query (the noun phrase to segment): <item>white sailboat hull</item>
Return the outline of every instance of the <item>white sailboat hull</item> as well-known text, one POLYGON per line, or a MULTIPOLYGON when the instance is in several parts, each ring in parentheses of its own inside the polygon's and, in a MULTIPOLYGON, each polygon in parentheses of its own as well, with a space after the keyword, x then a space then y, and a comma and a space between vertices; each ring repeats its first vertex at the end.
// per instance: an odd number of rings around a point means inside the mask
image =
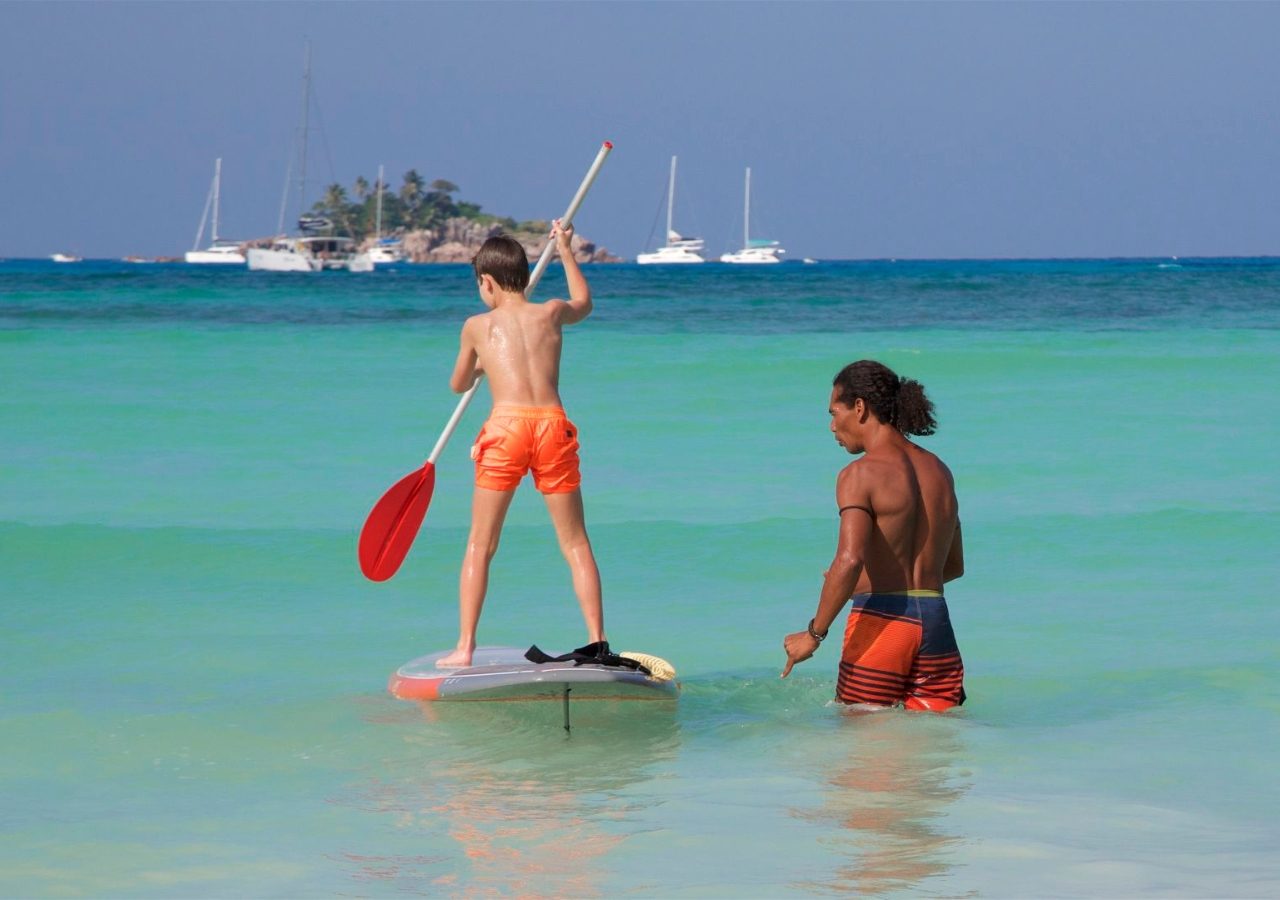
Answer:
POLYGON ((403 252, 396 248, 381 246, 375 246, 367 251, 367 254, 375 265, 385 265, 398 263, 404 260, 403 252))
POLYGON ((723 254, 720 258, 720 262, 736 264, 776 264, 783 261, 776 255, 785 252, 778 248, 747 248, 736 252, 723 254))
POLYGON ((662 247, 652 252, 639 254, 636 260, 638 264, 687 264, 702 263, 706 261, 698 254, 684 248, 676 247, 662 247))
POLYGON ((270 248, 249 248, 247 256, 248 269, 258 271, 289 272, 317 272, 325 270, 342 270, 361 273, 373 271, 373 262, 368 253, 354 253, 351 248, 353 242, 346 238, 320 237, 303 237, 277 240, 270 248))
POLYGON ((290 250, 258 248, 250 248, 247 253, 247 262, 249 270, 260 271, 287 272, 308 272, 319 271, 322 267, 319 260, 290 250))
POLYGON ((191 264, 238 265, 244 265, 246 261, 246 256, 240 252, 237 247, 229 247, 223 248, 211 247, 205 250, 195 250, 187 251, 184 255, 185 262, 191 264))

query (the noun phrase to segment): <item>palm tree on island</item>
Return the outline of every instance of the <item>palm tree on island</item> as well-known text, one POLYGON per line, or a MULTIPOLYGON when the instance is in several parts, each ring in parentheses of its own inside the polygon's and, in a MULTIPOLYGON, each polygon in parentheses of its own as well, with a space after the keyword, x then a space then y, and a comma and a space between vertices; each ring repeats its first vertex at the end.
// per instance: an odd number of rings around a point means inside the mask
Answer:
MULTIPOLYGON (((402 175, 402 184, 397 191, 387 190, 387 185, 371 181, 362 175, 355 179, 350 192, 340 184, 330 184, 308 212, 308 217, 330 221, 335 230, 347 233, 359 244, 371 243, 377 236, 377 204, 381 192, 381 237, 401 240, 413 234, 418 240, 405 243, 407 251, 411 242, 416 248, 415 260, 460 261, 463 253, 459 245, 481 244, 484 239, 500 230, 511 234, 531 249, 531 255, 536 255, 551 225, 543 220, 520 221, 484 212, 480 204, 454 198, 462 188, 446 178, 437 178, 429 182, 414 168, 402 175), (451 256, 441 259, 433 250, 450 241, 458 260, 451 256)), ((583 240, 583 260, 614 260, 610 254, 583 240)))

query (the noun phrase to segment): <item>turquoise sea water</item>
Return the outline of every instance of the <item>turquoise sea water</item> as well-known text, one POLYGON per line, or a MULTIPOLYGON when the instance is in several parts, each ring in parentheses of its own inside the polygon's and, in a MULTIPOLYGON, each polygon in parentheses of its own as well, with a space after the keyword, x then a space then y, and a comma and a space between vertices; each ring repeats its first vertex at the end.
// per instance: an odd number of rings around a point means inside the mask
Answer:
MULTIPOLYGON (((457 400, 446 388, 462 318, 479 309, 467 267, 407 267, 364 275, 290 276, 165 265, 0 263, 0 896, 809 896, 1275 896, 1280 702, 1275 540, 1280 533, 1280 259, 790 264, 772 269, 592 267, 598 313, 567 336, 563 396, 583 435, 584 498, 604 580, 608 631, 615 648, 653 652, 675 663, 685 688, 678 705, 578 704, 566 738, 557 704, 410 705, 383 691, 394 667, 455 640, 457 571, 470 508, 468 445, 488 405, 478 400, 442 458, 428 519, 400 574, 384 585, 361 579, 355 537, 372 502, 425 457, 457 400), (956 715, 850 714, 831 704, 838 648, 829 645, 782 682, 780 638, 809 620, 835 540, 833 478, 848 459, 827 433, 826 401, 834 371, 859 357, 874 357, 923 382, 938 407, 940 431, 921 441, 951 463, 962 503, 968 573, 947 592, 966 668, 969 703, 956 715)), ((482 623, 481 642, 571 649, 585 636, 540 498, 526 484, 512 510, 482 623)), ((539 295, 562 284, 553 269, 539 295)))

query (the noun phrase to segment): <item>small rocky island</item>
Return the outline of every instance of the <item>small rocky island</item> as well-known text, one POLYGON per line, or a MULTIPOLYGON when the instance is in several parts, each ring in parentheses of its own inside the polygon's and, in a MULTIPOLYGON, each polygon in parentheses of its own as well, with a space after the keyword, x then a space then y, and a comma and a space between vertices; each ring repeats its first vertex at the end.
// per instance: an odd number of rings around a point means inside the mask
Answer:
MULTIPOLYGON (((398 190, 358 177, 349 191, 337 183, 327 187, 323 196, 305 215, 332 223, 333 234, 352 236, 362 250, 372 247, 380 238, 399 241, 406 260, 417 263, 467 263, 490 236, 506 233, 518 240, 526 249, 531 261, 540 256, 551 229, 550 221, 533 220, 518 222, 511 218, 483 212, 480 205, 454 198, 459 186, 440 178, 428 184, 415 170, 408 171, 398 190)), ((623 261, 578 233, 573 240, 574 255, 580 263, 623 261)), ((268 246, 274 238, 270 237, 245 242, 244 247, 268 246)))
MULTIPOLYGON (((546 227, 531 231, 512 229, 498 223, 484 223, 461 217, 446 219, 438 228, 419 229, 405 232, 401 237, 402 250, 409 261, 420 263, 469 263, 484 241, 495 235, 506 233, 519 240, 532 262, 540 255, 547 241, 551 228, 550 222, 543 223, 546 227)), ((574 255, 578 263, 619 262, 623 260, 575 232, 572 243, 574 255)), ((372 245, 375 238, 367 238, 365 244, 372 245)))

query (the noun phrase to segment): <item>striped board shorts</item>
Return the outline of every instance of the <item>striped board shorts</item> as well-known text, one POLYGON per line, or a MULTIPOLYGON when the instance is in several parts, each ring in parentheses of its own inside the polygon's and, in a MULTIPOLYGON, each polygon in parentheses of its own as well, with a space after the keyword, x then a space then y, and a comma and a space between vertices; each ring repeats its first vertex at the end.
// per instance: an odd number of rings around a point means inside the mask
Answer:
POLYGON ((908 709, 941 711, 964 703, 963 665, 942 593, 914 590, 905 592, 856 594, 851 598, 852 608, 847 622, 837 684, 836 699, 842 703, 887 706, 902 704, 908 709))

